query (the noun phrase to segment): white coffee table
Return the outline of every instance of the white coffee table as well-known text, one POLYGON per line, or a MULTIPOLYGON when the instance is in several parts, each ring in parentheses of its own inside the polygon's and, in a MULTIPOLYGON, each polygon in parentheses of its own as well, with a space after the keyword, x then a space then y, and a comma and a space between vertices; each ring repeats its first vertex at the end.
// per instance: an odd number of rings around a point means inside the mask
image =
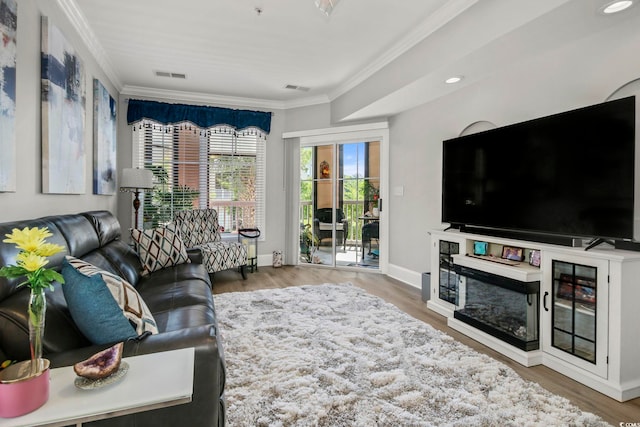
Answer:
POLYGON ((82 390, 73 385, 76 375, 71 366, 53 369, 50 373, 50 398, 40 409, 20 417, 4 419, 0 417, 0 427, 37 426, 64 426, 108 418, 181 404, 188 403, 192 400, 194 365, 194 347, 176 350, 124 358, 130 367, 123 379, 117 383, 99 389, 89 390, 82 390))

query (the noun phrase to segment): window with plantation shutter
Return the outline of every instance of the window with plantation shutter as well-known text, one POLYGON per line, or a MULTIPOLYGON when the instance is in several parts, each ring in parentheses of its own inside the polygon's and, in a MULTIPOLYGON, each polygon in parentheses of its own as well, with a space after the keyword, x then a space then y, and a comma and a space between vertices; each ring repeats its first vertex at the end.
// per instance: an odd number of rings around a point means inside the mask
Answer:
POLYGON ((190 123, 166 125, 149 120, 144 120, 133 126, 133 141, 137 146, 135 163, 138 167, 150 169, 154 175, 154 190, 143 195, 139 221, 147 228, 171 222, 177 211, 198 208, 212 208, 218 211, 220 225, 224 232, 236 233, 239 228, 260 228, 264 237, 265 151, 266 136, 258 129, 251 128, 240 131, 228 126, 219 126, 203 129, 190 123))

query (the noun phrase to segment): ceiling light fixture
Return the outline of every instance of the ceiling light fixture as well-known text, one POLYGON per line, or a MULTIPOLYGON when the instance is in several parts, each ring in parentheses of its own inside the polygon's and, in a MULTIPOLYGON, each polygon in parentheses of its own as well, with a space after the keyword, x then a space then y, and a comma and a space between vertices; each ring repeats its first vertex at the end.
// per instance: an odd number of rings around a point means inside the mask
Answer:
POLYGON ((610 2, 604 5, 601 9, 602 13, 607 14, 613 14, 627 9, 633 5, 633 0, 624 0, 622 1, 618 0, 616 1, 610 2))
POLYGON ((321 10, 326 16, 329 16, 340 0, 315 0, 315 4, 317 8, 321 10))
POLYGON ((463 78, 463 76, 454 76, 445 80, 445 83, 450 84, 452 84, 460 82, 463 78))

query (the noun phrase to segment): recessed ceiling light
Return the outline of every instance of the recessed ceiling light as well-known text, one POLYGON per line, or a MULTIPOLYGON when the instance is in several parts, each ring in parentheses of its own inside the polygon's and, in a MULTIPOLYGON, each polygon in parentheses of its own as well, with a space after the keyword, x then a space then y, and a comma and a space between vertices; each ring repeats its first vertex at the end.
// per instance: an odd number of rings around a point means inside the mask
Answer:
POLYGON ((450 84, 452 84, 460 82, 463 78, 463 76, 453 76, 445 80, 445 83, 450 84))
POLYGON ((620 0, 616 1, 610 2, 604 5, 601 9, 602 13, 607 14, 611 14, 623 11, 633 5, 633 0, 620 0))

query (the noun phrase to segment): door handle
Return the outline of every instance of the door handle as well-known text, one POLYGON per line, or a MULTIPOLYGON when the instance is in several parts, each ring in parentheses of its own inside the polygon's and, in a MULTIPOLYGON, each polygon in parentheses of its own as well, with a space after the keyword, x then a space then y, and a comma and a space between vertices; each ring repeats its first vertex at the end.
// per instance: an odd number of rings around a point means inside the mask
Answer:
POLYGON ((545 292, 543 298, 543 306, 545 310, 545 311, 549 311, 548 307, 547 306, 547 298, 549 294, 549 292, 545 292))

